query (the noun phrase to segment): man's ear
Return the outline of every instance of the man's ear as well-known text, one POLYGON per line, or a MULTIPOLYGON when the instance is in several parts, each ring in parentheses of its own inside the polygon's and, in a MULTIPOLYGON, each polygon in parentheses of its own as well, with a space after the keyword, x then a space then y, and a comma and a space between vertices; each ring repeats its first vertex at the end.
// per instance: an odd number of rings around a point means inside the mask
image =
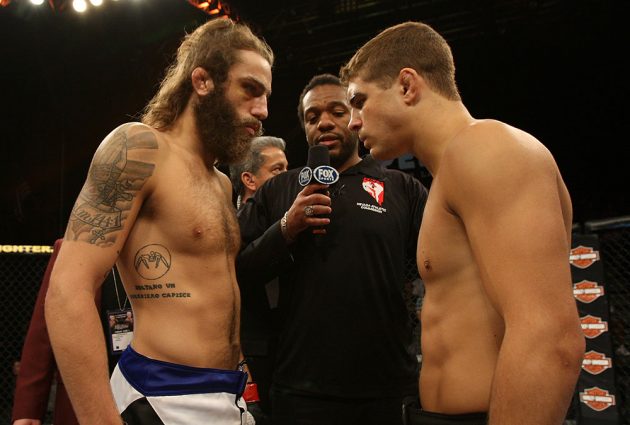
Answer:
POLYGON ((245 187, 253 192, 256 191, 257 188, 255 175, 252 173, 248 172, 244 172, 242 173, 241 174, 241 180, 243 184, 245 187))
POLYGON ((193 88, 196 93, 200 96, 204 96, 210 93, 214 88, 214 83, 212 79, 204 68, 200 67, 196 67, 191 74, 191 79, 193 88))
POLYGON ((397 81, 400 87, 400 91, 404 102, 409 105, 415 104, 420 100, 424 86, 424 80, 413 68, 404 68, 400 70, 397 81))

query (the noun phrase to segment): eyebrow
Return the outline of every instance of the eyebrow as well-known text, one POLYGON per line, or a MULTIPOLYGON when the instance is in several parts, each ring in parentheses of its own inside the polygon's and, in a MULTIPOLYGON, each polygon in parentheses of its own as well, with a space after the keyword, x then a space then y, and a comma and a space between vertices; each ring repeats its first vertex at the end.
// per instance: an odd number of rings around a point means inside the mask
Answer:
POLYGON ((243 82, 248 82, 255 85, 259 87, 262 87, 264 91, 267 98, 269 98, 270 97, 272 92, 271 87, 266 87, 264 83, 255 77, 251 76, 247 76, 240 79, 243 82))
MULTIPOLYGON (((326 102, 326 107, 323 109, 334 108, 340 106, 345 107, 343 108, 348 109, 348 104, 344 101, 331 101, 327 103, 326 102)), ((304 115, 305 115, 310 112, 315 110, 319 110, 322 109, 317 106, 313 105, 304 110, 304 115)))

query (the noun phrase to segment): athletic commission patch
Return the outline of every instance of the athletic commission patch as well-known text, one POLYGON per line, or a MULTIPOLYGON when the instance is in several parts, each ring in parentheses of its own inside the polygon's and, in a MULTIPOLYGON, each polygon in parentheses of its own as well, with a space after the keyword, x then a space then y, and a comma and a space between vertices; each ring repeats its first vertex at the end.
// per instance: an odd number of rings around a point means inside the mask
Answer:
POLYGON ((600 259, 599 255, 599 251, 595 251, 590 247, 579 246, 572 249, 570 252, 569 260, 570 264, 581 269, 585 269, 589 267, 596 261, 600 259))
POLYGON ((612 367, 612 360, 604 355, 605 354, 591 350, 587 352, 584 356, 582 365, 582 369, 593 375, 597 375, 612 367))
POLYGON ((593 387, 584 390, 584 391, 579 393, 580 401, 585 404, 592 409, 596 411, 602 411, 610 407, 615 405, 615 396, 610 394, 607 390, 602 389, 598 387, 593 387))
POLYGON ((588 315, 580 318, 582 331, 586 338, 592 339, 596 338, 608 330, 608 323, 600 318, 592 315, 588 315))
POLYGON ((586 280, 582 280, 582 281, 574 284, 573 289, 574 297, 578 300, 583 303, 590 303, 594 301, 600 297, 604 295, 604 288, 596 282, 586 280))
POLYGON ((380 206, 382 206, 384 199, 384 182, 370 178, 364 177, 362 184, 364 190, 369 194, 377 201, 380 206))

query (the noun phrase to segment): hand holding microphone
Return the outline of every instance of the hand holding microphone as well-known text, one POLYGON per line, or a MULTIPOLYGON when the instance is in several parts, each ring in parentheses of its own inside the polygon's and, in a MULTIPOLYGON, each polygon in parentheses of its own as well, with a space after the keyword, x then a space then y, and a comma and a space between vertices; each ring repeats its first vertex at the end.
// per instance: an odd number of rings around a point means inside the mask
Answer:
POLYGON ((338 172, 330 166, 329 152, 326 146, 318 145, 310 147, 308 157, 307 166, 302 169, 299 175, 299 182, 304 188, 297 196, 294 202, 281 221, 284 236, 289 241, 293 241, 299 233, 309 228, 313 228, 313 234, 322 235, 326 233, 325 226, 330 223, 330 219, 325 216, 331 213, 331 201, 327 191, 328 185, 335 183, 338 179, 338 172))

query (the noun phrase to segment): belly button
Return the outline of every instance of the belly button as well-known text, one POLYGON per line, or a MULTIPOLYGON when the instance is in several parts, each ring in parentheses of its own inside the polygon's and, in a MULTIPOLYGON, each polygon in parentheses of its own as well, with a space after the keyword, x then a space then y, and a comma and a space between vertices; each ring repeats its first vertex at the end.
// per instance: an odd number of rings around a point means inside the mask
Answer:
POLYGON ((203 230, 199 228, 195 228, 193 231, 193 234, 195 238, 199 238, 202 237, 203 233, 203 230))
POLYGON ((425 260, 423 264, 425 269, 428 271, 431 270, 431 264, 429 260, 427 260, 429 259, 425 260))

